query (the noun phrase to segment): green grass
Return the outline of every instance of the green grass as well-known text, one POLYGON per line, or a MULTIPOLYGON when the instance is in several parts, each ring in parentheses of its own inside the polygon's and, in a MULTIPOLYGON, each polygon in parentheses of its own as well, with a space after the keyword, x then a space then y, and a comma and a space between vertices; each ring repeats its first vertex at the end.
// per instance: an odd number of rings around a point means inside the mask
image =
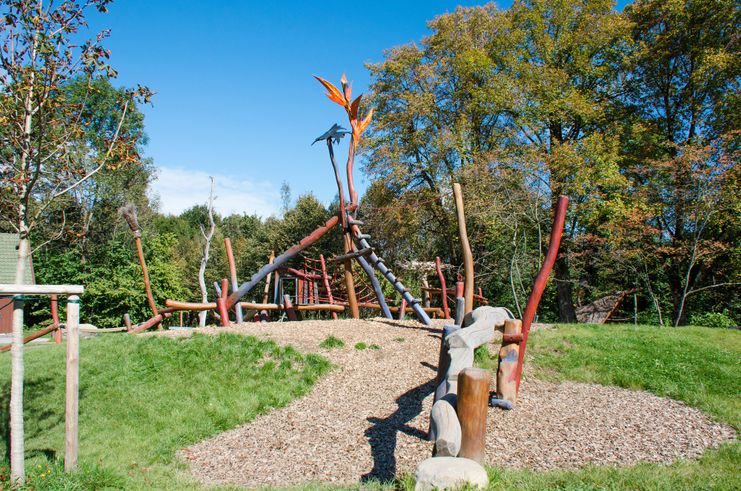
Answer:
POLYGON ((584 326, 559 326, 555 329, 535 332, 528 344, 528 350, 535 362, 534 376, 551 380, 575 380, 649 391, 657 395, 681 400, 708 413, 741 431, 741 371, 738 366, 741 359, 741 332, 737 331, 696 327, 670 328, 624 325, 588 325, 584 326))
POLYGON ((363 342, 359 342, 355 344, 354 347, 357 350, 364 350, 368 348, 368 347, 367 343, 363 342))
MULTIPOLYGON (((187 476, 174 456, 178 449, 246 422, 307 392, 319 376, 329 370, 329 363, 321 357, 301 354, 292 348, 281 348, 271 341, 236 335, 205 336, 196 334, 191 338, 176 339, 111 335, 84 341, 81 346, 80 389, 80 472, 71 476, 62 474, 60 460, 63 455, 64 418, 64 345, 36 347, 26 351, 25 390, 24 398, 27 466, 32 481, 28 488, 43 489, 187 489, 198 488, 187 476)), ((4 355, 0 362, 4 382, 0 431, 8 433, 9 356, 4 355)), ((0 457, 7 461, 7 444, 0 447, 0 457)))
POLYGON ((322 341, 319 345, 321 348, 328 349, 341 348, 345 346, 345 342, 342 340, 332 335, 330 335, 322 341))
MULTIPOLYGON (((738 368, 741 357, 741 332, 703 328, 658 328, 649 326, 615 325, 570 325, 534 332, 528 343, 528 353, 533 356, 533 376, 555 381, 569 380, 612 385, 641 390, 683 401, 704 411, 739 430, 741 426, 741 373, 738 368)), ((490 468, 490 489, 555 490, 741 490, 741 444, 735 442, 706 452, 701 459, 694 461, 680 461, 668 466, 645 464, 629 467, 589 467, 574 471, 539 472, 490 468)), ((480 360, 486 361, 482 353, 480 360)))

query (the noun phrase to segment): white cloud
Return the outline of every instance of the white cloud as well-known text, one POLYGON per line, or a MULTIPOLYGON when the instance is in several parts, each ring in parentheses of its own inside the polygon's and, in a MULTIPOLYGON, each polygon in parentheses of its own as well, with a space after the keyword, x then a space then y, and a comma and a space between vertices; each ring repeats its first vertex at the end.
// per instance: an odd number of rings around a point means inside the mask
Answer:
POLYGON ((255 182, 245 179, 240 179, 220 174, 166 167, 158 167, 156 180, 152 182, 151 189, 154 195, 159 199, 160 211, 166 214, 179 214, 192 206, 207 203, 210 187, 209 175, 213 176, 215 180, 215 194, 214 209, 224 217, 233 213, 257 214, 262 217, 278 214, 280 199, 279 191, 269 181, 255 182))

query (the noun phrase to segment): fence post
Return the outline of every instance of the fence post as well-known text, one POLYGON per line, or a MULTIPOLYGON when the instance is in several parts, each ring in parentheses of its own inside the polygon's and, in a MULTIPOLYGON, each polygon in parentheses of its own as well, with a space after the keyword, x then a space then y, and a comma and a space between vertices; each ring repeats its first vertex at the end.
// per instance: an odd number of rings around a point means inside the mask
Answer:
POLYGON ((65 432, 65 462, 64 466, 66 472, 72 471, 77 468, 78 446, 78 425, 79 401, 79 297, 75 295, 70 295, 67 300, 67 318, 66 323, 67 345, 66 370, 66 401, 65 432))

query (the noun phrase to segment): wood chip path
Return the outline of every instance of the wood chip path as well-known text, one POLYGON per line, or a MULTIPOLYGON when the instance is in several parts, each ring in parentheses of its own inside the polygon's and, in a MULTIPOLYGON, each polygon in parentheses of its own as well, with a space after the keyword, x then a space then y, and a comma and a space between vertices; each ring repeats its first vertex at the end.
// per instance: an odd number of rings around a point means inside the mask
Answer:
MULTIPOLYGON (((311 482, 354 483, 370 479, 387 480, 401 474, 413 472, 419 462, 431 455, 432 444, 426 440, 439 345, 440 321, 435 328, 424 328, 415 323, 383 320, 306 321, 290 323, 250 324, 227 329, 233 332, 263 336, 307 352, 321 353, 337 365, 308 395, 283 408, 267 413, 246 424, 182 450, 179 455, 195 478, 205 485, 282 486, 311 482), (318 346, 329 334, 345 341, 345 348, 325 350, 318 346), (355 343, 377 344, 381 349, 356 350, 355 343)), ((706 449, 737 438, 733 429, 712 421, 707 415, 682 403, 641 392, 581 383, 556 384, 531 379, 523 380, 517 409, 508 412, 489 408, 487 443, 487 462, 494 466, 537 469, 572 468, 588 465, 630 465, 642 461, 668 463, 680 458, 697 458, 706 449)), ((167 334, 176 336, 189 334, 175 331, 167 334)), ((224 332, 222 328, 205 332, 224 332)))

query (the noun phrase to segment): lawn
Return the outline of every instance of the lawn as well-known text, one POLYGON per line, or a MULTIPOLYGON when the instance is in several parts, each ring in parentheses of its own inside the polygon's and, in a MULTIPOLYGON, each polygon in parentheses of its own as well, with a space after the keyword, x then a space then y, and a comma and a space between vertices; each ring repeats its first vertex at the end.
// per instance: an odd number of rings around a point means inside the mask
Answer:
MULTIPOLYGON (((178 449, 253 419, 256 415, 284 405, 308 391, 318 377, 329 369, 329 363, 321 357, 301 354, 291 348, 280 348, 273 342, 246 336, 223 334, 219 336, 195 335, 191 338, 172 339, 159 337, 144 338, 124 335, 107 335, 81 342, 80 395, 80 472, 70 477, 61 473, 64 429, 64 345, 32 347, 26 351, 25 418, 27 469, 30 478, 29 489, 175 489, 198 488, 189 479, 175 458, 178 449)), ((9 357, 7 353, 0 361, 0 370, 3 374, 1 428, 3 434, 8 435, 9 357)), ((1 457, 7 461, 7 443, 0 448, 1 457)), ((6 468, 1 478, 8 480, 6 468)))
MULTIPOLYGON (((26 351, 26 439, 29 475, 32 489, 198 489, 175 458, 177 449, 255 418, 257 414, 285 404, 308 391, 316 379, 329 369, 328 361, 315 355, 302 355, 290 348, 280 348, 272 342, 234 335, 200 336, 180 340, 111 335, 82 342, 80 438, 81 471, 68 477, 61 472, 63 430, 64 346, 33 347, 26 351)), ((718 420, 741 430, 741 332, 706 328, 665 328, 606 325, 602 326, 561 326, 532 333, 527 351, 534 361, 525 376, 617 385, 677 399, 704 410, 718 420)), ((492 489, 564 490, 621 489, 664 490, 741 490, 741 444, 735 443, 707 452, 699 461, 682 461, 669 466, 646 464, 625 468, 591 467, 575 471, 538 472, 489 468, 492 489)), ((357 485, 363 489, 413 488, 412 480, 406 478, 397 483, 357 485)), ((9 380, 9 355, 0 360, 5 381, 9 380)), ((337 489, 327 485, 308 485, 299 489, 337 489)), ((477 353, 477 363, 488 363, 485 353, 477 353)), ((7 436, 7 413, 0 420, 7 436)), ((9 394, 7 381, 2 393, 9 394)), ((7 411, 7 395, 2 407, 7 411)))

